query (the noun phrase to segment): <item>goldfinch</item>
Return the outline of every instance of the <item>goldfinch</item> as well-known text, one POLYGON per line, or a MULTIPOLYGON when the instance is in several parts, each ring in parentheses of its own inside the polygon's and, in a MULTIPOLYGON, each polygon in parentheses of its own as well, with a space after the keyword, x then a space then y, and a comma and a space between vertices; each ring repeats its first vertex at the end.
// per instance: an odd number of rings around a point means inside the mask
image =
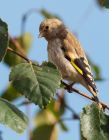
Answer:
POLYGON ((63 79, 67 80, 73 83, 73 82, 82 84, 87 90, 91 92, 96 101, 99 102, 97 95, 97 89, 94 80, 91 70, 90 66, 87 59, 84 51, 79 42, 76 38, 62 22, 58 19, 52 18, 54 19, 45 19, 45 20, 41 22, 39 29, 39 37, 45 37, 46 41, 47 39, 48 45, 47 49, 48 51, 48 57, 49 61, 56 65, 60 72, 61 72, 63 79))

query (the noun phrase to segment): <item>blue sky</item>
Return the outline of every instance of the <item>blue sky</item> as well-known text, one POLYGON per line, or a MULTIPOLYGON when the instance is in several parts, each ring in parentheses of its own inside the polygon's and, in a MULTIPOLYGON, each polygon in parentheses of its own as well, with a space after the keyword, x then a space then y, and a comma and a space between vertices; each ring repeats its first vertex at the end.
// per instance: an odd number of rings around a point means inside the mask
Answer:
MULTIPOLYGON (((17 1, 13 0, 9 1, 5 0, 1 0, 0 3, 0 18, 1 18, 8 23, 9 28, 9 32, 11 36, 16 36, 20 35, 21 23, 22 14, 23 14, 32 8, 36 8, 39 9, 44 8, 50 11, 59 15, 70 29, 72 31, 76 33, 78 33, 78 37, 81 43, 85 50, 92 60, 100 66, 102 71, 102 77, 106 80, 102 82, 97 82, 97 86, 99 90, 99 93, 100 99, 108 104, 109 102, 109 66, 109 14, 109 10, 105 9, 101 9, 96 5, 95 0, 90 0, 84 1, 76 0, 68 1, 64 0, 60 1, 56 0, 49 1, 51 0, 41 0, 37 1, 33 0, 34 1, 25 0, 21 1, 21 0, 17 1)), ((38 34, 38 28, 40 23, 43 19, 38 13, 30 16, 26 25, 26 30, 27 32, 31 32, 33 36, 33 45, 30 52, 28 57, 33 60, 38 60, 36 61, 42 62, 43 60, 47 60, 47 53, 46 49, 47 43, 44 39, 39 39, 37 38, 38 34)), ((63 140, 70 139, 71 137, 75 140, 79 140, 79 122, 77 121, 71 121, 67 123, 70 129, 68 133, 62 132, 59 133, 59 140, 63 140)), ((78 95, 74 94, 67 94, 66 97, 69 102, 70 106, 71 106, 79 113, 81 112, 82 108, 91 102, 78 95)), ((27 132, 21 135, 15 133, 15 132, 4 126, 0 125, 0 130, 4 131, 3 132, 3 136, 4 140, 19 140, 19 139, 23 140, 27 140, 27 132)), ((2 92, 5 88, 8 82, 8 78, 10 70, 5 66, 1 63, 0 66, 0 92, 2 92)), ((35 111, 39 108, 35 106, 32 106, 31 109, 35 111)), ((83 91, 87 91, 85 89, 80 86, 75 86, 79 88, 83 91)), ((21 107, 22 110, 25 111, 25 107, 21 107)), ((71 114, 66 114, 66 116, 70 115, 71 114)))

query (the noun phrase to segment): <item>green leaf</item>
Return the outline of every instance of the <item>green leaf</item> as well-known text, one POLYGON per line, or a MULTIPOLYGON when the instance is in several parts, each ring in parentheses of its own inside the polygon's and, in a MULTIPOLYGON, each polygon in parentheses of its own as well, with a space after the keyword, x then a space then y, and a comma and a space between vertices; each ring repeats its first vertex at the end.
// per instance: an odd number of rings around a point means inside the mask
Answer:
POLYGON ((57 134, 58 132, 56 127, 54 126, 56 125, 42 125, 38 127, 33 131, 32 135, 31 140, 57 140, 57 134))
POLYGON ((19 133, 22 133, 27 126, 28 120, 26 116, 25 117, 24 113, 19 110, 13 105, 11 104, 6 100, 2 98, 0 98, 0 123, 4 124, 8 126, 14 130, 19 133))
POLYGON ((109 116, 104 113, 103 112, 99 110, 98 106, 94 103, 93 104, 86 106, 83 110, 83 111, 80 116, 81 130, 81 132, 82 140, 87 140, 85 139, 90 140, 109 140, 109 116))
POLYGON ((97 1, 101 7, 109 8, 109 0, 97 0, 97 1))
POLYGON ((44 62, 41 66, 32 64, 30 63, 23 63, 19 64, 12 68, 12 70, 10 74, 10 78, 9 78, 15 88, 16 89, 21 93, 27 97, 30 101, 36 103, 34 104, 38 104, 41 108, 47 107, 46 106, 52 99, 55 93, 57 88, 59 88, 60 84, 61 76, 59 72, 55 66, 49 62, 44 62))
MULTIPOLYGON (((32 45, 31 46, 32 42, 32 36, 28 33, 23 34, 22 36, 11 38, 9 40, 9 47, 20 53, 24 54, 26 56, 28 54, 29 50, 32 45), (22 44, 22 38, 23 40, 23 47, 22 44), (14 43, 13 41, 14 39, 14 43), (16 45, 17 43, 17 47, 16 45)), ((20 57, 10 52, 7 52, 5 58, 4 57, 4 62, 9 66, 13 66, 22 62, 24 62, 24 60, 20 57)))
POLYGON ((21 96, 20 93, 17 92, 12 85, 9 85, 6 90, 2 93, 1 97, 8 100, 8 101, 12 101, 16 99, 21 96))
POLYGON ((53 13, 46 11, 48 10, 42 9, 39 11, 41 15, 45 18, 56 18, 60 19, 61 18, 57 15, 55 14, 51 14, 53 13))
POLYGON ((6 53, 8 45, 8 29, 7 24, 0 19, 0 60, 1 62, 4 57, 6 53))

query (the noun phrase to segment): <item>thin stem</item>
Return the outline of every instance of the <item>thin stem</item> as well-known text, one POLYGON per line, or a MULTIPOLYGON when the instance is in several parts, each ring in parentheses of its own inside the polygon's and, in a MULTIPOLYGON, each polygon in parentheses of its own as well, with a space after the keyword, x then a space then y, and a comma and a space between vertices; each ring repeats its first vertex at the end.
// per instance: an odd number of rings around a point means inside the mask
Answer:
MULTIPOLYGON (((73 91, 78 94, 82 96, 95 102, 95 101, 94 97, 91 97, 84 93, 83 93, 80 91, 74 88, 72 88, 73 91)), ((109 106, 106 104, 100 101, 100 103, 103 107, 105 109, 106 107, 109 111, 109 106)))
POLYGON ((69 106, 66 104, 65 105, 65 106, 68 110, 72 112, 73 116, 74 119, 78 119, 79 121, 80 118, 78 114, 69 106))
MULTIPOLYGON (((70 89, 71 91, 76 93, 82 96, 95 102, 96 102, 94 98, 89 96, 86 94, 76 89, 77 88, 70 87, 70 89)), ((102 102, 98 102, 103 106, 103 109, 107 108, 109 111, 109 106, 106 104, 102 102)), ((63 82, 62 83, 66 86, 66 90, 68 86, 69 88, 69 85, 63 82)))
MULTIPOLYGON (((40 10, 34 8, 29 10, 22 16, 21 27, 21 34, 22 36, 25 32, 25 31, 27 20, 32 13, 38 13, 39 11, 40 10)), ((21 39, 21 43, 24 48, 24 42, 22 37, 21 39)))
POLYGON ((25 52, 23 48, 18 41, 18 40, 10 36, 9 36, 11 41, 15 46, 20 53, 24 56, 26 57, 26 56, 25 52))
POLYGON ((15 54, 19 56, 25 60, 30 63, 32 61, 30 60, 26 57, 12 49, 13 48, 8 47, 7 50, 14 53, 15 54))
POLYGON ((29 59, 25 56, 22 55, 24 54, 19 54, 21 53, 17 52, 11 48, 9 47, 6 49, 11 52, 12 52, 20 57, 25 60, 32 65, 37 66, 39 64, 34 63, 29 59))

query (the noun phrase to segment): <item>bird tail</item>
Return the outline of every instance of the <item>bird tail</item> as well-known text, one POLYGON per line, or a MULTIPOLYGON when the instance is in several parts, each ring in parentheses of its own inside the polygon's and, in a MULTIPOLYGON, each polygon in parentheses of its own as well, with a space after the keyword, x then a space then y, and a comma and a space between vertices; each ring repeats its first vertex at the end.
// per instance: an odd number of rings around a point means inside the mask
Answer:
POLYGON ((94 90, 89 84, 88 87, 89 90, 92 94, 96 102, 99 103, 99 99, 97 95, 98 95, 98 90, 94 90))
POLYGON ((94 98, 96 103, 97 103, 100 110, 103 110, 103 108, 101 104, 97 95, 98 94, 98 90, 92 90, 94 89, 90 86, 88 86, 88 87, 94 98))

